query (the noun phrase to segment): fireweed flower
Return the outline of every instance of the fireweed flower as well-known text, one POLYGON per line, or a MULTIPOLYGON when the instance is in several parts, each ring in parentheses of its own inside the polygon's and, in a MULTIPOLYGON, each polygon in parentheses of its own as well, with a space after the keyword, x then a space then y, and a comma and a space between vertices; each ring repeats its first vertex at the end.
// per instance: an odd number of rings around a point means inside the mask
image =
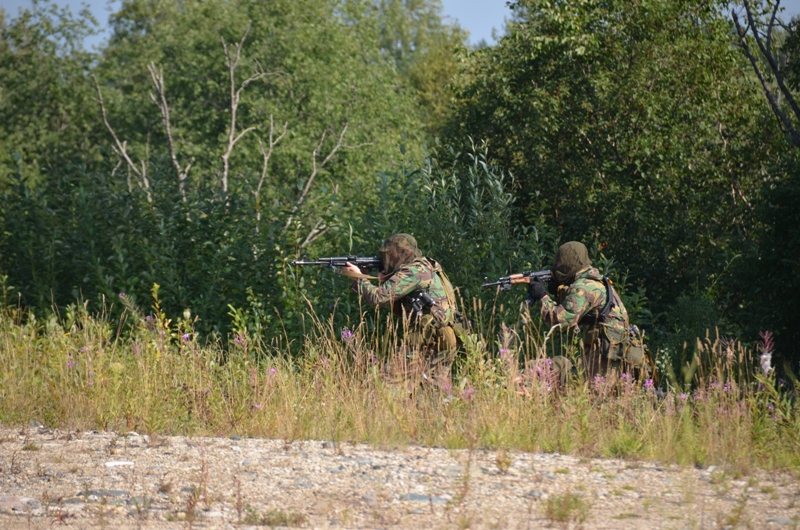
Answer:
POLYGON ((628 373, 622 373, 620 377, 621 377, 622 380, 628 380, 630 376, 629 375, 628 373))
POLYGON ((653 379, 646 379, 644 383, 644 388, 647 389, 651 389, 655 386, 654 385, 653 379))
POLYGON ((471 402, 473 398, 476 391, 474 388, 468 387, 469 388, 465 388, 462 392, 462 399, 463 399, 468 402, 471 402))
POLYGON ((341 332, 341 340, 345 342, 348 342, 352 340, 354 336, 352 332, 352 331, 347 328, 343 328, 341 332))

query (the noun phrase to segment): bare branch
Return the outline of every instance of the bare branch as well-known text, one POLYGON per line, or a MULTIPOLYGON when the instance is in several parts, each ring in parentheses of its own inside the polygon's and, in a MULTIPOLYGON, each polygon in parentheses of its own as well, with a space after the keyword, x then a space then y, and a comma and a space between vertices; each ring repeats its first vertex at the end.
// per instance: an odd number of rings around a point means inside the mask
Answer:
POLYGON ((237 113, 243 90, 251 83, 266 76, 257 63, 256 72, 244 81, 237 90, 235 79, 235 72, 241 58, 241 53, 252 23, 249 22, 240 41, 231 48, 222 37, 222 42, 225 58, 225 63, 228 68, 229 80, 230 115, 227 147, 222 156, 223 164, 222 184, 223 192, 227 192, 229 172, 229 159, 235 144, 248 133, 256 129, 256 127, 249 127, 237 134, 237 113))
POLYGON ((257 128, 256 126, 251 126, 241 131, 233 140, 231 145, 235 145, 243 136, 257 128))
POLYGON ((107 129, 111 135, 116 145, 115 151, 122 157, 137 176, 141 177, 139 170, 130 158, 127 153, 125 145, 120 141, 115 132, 108 121, 107 113, 99 84, 94 74, 91 75, 98 95, 98 101, 100 105, 103 121, 107 129))
POLYGON ((788 89, 785 84, 777 62, 771 52, 767 49, 758 33, 757 28, 750 5, 749 0, 743 0, 743 4, 745 8, 748 19, 749 26, 762 53, 766 59, 770 67, 781 92, 789 104, 796 118, 800 121, 800 109, 791 93, 788 89))
POLYGON ((273 153, 275 147, 283 138, 287 134, 288 122, 284 124, 282 133, 276 139, 274 136, 274 122, 273 115, 270 115, 270 121, 269 144, 268 149, 265 149, 264 145, 260 137, 257 138, 263 159, 262 173, 254 192, 255 199, 256 217, 257 222, 256 227, 257 233, 260 229, 259 225, 261 218, 260 193, 268 173, 268 167, 269 161, 273 153))
POLYGON ((112 148, 118 155, 121 159, 125 161, 128 167, 140 180, 139 184, 146 192, 148 202, 152 202, 152 197, 149 188, 149 181, 146 174, 146 167, 144 159, 141 162, 141 168, 140 170, 127 153, 127 142, 121 142, 108 120, 106 109, 99 84, 95 75, 91 74, 98 97, 97 101, 100 105, 103 122, 113 139, 115 144, 112 148))
POLYGON ((324 225, 323 221, 324 220, 320 218, 316 223, 303 242, 300 246, 300 248, 304 248, 312 243, 321 237, 330 228, 324 225))
POLYGON ((321 149, 327 133, 327 131, 323 132, 319 143, 312 153, 312 171, 302 191, 300 196, 293 207, 290 215, 284 227, 284 230, 288 228, 293 220, 293 216, 297 211, 306 198, 319 171, 329 162, 342 146, 344 138, 349 125, 349 121, 344 124, 340 133, 336 144, 324 159, 321 164, 317 165, 317 158, 319 150, 321 149))
POLYGON ((257 199, 265 181, 268 171, 268 167, 269 161, 273 153, 275 146, 283 139, 287 132, 288 122, 284 124, 282 133, 276 138, 274 138, 274 122, 273 115, 270 115, 270 122, 269 145, 266 151, 260 137, 258 140, 263 159, 262 173, 255 192, 257 199))
POLYGON ((772 54, 772 34, 776 20, 777 15, 780 5, 780 0, 777 0, 772 12, 766 35, 767 40, 766 45, 766 49, 772 54))
POLYGON ((183 170, 177 159, 171 128, 169 111, 169 107, 166 99, 164 78, 162 69, 157 69, 155 63, 151 62, 147 66, 149 72, 158 97, 150 92, 150 98, 158 107, 161 113, 163 125, 166 133, 168 146, 170 157, 178 177, 179 189, 183 201, 186 202, 185 183, 193 163, 193 159, 183 170))
POLYGON ((780 107, 763 74, 758 64, 747 43, 746 32, 740 24, 737 14, 732 10, 732 17, 742 46, 760 82, 772 109, 781 124, 783 129, 789 133, 794 147, 800 148, 800 136, 794 128, 786 115, 780 107))
POLYGON ((356 145, 344 145, 343 144, 342 149, 347 150, 353 150, 368 146, 375 145, 374 142, 364 142, 356 145))

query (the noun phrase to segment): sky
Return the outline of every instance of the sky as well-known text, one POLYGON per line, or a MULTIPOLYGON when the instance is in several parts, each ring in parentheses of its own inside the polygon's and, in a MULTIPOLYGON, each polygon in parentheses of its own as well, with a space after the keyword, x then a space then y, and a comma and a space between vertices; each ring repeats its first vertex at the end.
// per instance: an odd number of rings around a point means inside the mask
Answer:
MULTIPOLYGON (((492 38, 493 28, 502 34, 505 19, 510 17, 510 11, 507 6, 507 0, 442 0, 445 15, 451 19, 458 21, 461 26, 470 32, 470 42, 475 45, 483 40, 489 44, 497 42, 492 38)), ((111 11, 108 5, 119 6, 120 0, 84 0, 89 6, 94 16, 105 27, 111 11)), ((30 0, 0 0, 0 4, 12 17, 16 15, 20 7, 30 7, 30 0)), ((800 12, 800 0, 784 0, 780 3, 785 7, 785 14, 787 18, 800 12)), ((69 5, 74 14, 78 12, 82 2, 78 0, 54 0, 58 5, 69 5)), ((92 47, 99 44, 106 35, 101 35, 87 41, 87 47, 92 47)))
MULTIPOLYGON (((444 14, 452 19, 457 20, 461 26, 470 32, 470 40, 474 45, 483 40, 492 45, 495 41, 492 37, 492 29, 496 28, 500 32, 504 26, 504 20, 510 13, 505 0, 443 0, 444 14)), ((95 18, 105 27, 110 11, 108 5, 110 0, 84 0, 89 6, 95 18)), ((30 7, 30 0, 0 0, 0 6, 4 7, 11 16, 16 16, 20 7, 30 7)), ((59 5, 68 5, 74 14, 80 10, 81 0, 54 0, 59 5)), ((89 47, 100 43, 103 37, 99 37, 86 42, 89 47)), ((111 0, 112 5, 119 6, 120 0, 111 0)), ((799 4, 800 0, 794 0, 799 4)))

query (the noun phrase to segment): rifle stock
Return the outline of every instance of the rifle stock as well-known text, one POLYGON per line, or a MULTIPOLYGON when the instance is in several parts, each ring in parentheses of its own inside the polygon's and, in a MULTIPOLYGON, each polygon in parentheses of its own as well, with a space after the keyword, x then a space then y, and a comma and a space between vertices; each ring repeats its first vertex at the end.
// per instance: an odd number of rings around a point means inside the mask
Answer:
POLYGON ((497 286, 502 291, 506 291, 511 289, 513 284, 530 283, 531 279, 537 280, 547 284, 552 278, 551 270, 541 270, 539 271, 526 271, 519 273, 512 274, 508 276, 500 277, 497 281, 491 282, 486 281, 482 284, 482 288, 488 288, 497 286))

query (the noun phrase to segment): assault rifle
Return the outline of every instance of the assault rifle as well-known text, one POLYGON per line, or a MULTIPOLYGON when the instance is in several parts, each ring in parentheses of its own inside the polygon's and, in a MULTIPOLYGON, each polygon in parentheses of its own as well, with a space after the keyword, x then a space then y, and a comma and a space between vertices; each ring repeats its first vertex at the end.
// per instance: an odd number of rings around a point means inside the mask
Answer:
POLYGON ((500 277, 497 281, 491 282, 485 281, 489 279, 484 277, 485 283, 481 284, 483 288, 499 286, 500 291, 505 291, 510 290, 513 284, 518 284, 522 283, 529 284, 532 278, 546 284, 553 278, 550 270, 541 270, 539 271, 525 271, 521 273, 512 274, 508 276, 500 277))
POLYGON ((307 261, 295 260, 291 262, 291 266, 307 266, 340 267, 345 267, 348 262, 356 266, 360 269, 375 269, 380 270, 382 266, 381 260, 377 257, 342 256, 338 257, 327 257, 319 258, 315 261, 307 261))

